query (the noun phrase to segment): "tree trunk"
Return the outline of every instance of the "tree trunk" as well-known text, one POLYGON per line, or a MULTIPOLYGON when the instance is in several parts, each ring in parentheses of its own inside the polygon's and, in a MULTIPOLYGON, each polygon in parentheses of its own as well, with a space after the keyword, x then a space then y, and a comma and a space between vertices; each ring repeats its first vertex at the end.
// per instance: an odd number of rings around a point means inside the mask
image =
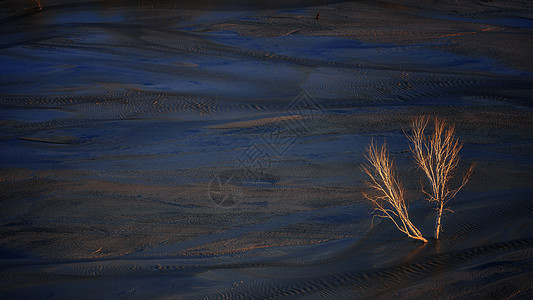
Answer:
POLYGON ((441 219, 443 208, 442 204, 439 208, 436 220, 434 232, 434 237, 437 241, 439 238, 439 236, 441 228, 441 219))
POLYGON ((422 241, 424 244, 428 242, 429 241, 422 236, 410 236, 414 239, 416 239, 422 241))

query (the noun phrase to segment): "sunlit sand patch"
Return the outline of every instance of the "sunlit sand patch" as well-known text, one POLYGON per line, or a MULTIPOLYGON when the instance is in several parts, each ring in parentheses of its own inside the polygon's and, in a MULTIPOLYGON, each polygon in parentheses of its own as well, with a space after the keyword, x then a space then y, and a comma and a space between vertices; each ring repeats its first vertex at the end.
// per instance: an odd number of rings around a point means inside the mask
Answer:
POLYGON ((190 62, 176 62, 173 64, 177 66, 177 67, 194 68, 199 67, 199 64, 194 63, 190 62))
POLYGON ((37 137, 33 137, 27 136, 29 137, 22 137, 18 139, 22 140, 36 142, 46 143, 53 144, 63 144, 68 145, 84 143, 85 141, 82 139, 72 136, 59 136, 37 137))

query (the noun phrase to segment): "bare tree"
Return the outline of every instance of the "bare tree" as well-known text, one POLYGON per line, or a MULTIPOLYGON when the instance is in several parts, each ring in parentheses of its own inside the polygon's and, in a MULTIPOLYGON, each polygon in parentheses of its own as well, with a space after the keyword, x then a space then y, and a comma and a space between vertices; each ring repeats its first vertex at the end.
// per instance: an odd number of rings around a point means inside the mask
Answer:
POLYGON ((475 164, 472 164, 469 169, 463 177, 462 183, 455 189, 450 188, 449 183, 453 176, 460 159, 459 153, 463 145, 455 135, 455 125, 448 125, 444 119, 436 117, 434 121, 435 125, 434 132, 426 136, 425 131, 429 121, 429 116, 419 116, 412 119, 412 133, 406 135, 410 142, 410 148, 414 156, 417 165, 425 174, 431 187, 430 191, 424 191, 428 198, 428 201, 436 203, 437 207, 437 214, 434 232, 434 238, 438 240, 441 229, 441 218, 444 210, 448 210, 446 206, 466 184, 469 180, 474 168, 475 164))
POLYGON ((422 235, 420 231, 413 225, 409 218, 408 209, 404 196, 404 189, 401 183, 397 177, 394 161, 390 158, 385 144, 383 144, 379 150, 372 140, 365 154, 369 164, 363 165, 362 171, 371 178, 366 184, 374 190, 376 195, 372 195, 364 194, 365 198, 369 200, 374 207, 374 215, 378 217, 390 219, 398 229, 409 237, 426 243, 427 241, 422 235))

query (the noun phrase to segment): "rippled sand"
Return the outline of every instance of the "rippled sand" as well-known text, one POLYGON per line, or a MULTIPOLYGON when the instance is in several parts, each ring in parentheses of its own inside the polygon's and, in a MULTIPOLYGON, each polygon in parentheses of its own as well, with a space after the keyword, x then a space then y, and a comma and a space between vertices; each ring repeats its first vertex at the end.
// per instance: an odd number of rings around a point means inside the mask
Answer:
POLYGON ((322 298, 341 299, 374 298, 529 298, 532 290, 533 205, 531 201, 533 160, 533 64, 530 53, 533 7, 526 1, 355 1, 92 1, 42 0, 33 2, 3 1, 0 10, 0 294, 5 299, 34 298, 322 298), (459 137, 465 142, 459 173, 472 162, 478 163, 472 180, 450 205, 454 212, 444 215, 441 239, 422 245, 403 236, 388 220, 372 219, 369 206, 363 200, 363 150, 372 140, 386 140, 398 164, 411 202, 410 215, 427 238, 433 233, 434 213, 419 191, 420 177, 412 162, 403 133, 413 115, 439 115, 456 124, 459 137))

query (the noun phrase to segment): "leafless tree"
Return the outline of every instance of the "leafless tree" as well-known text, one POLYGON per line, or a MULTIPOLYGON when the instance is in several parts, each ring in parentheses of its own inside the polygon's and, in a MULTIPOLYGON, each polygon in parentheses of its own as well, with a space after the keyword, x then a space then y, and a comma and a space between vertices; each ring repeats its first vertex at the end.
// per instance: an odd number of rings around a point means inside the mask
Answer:
POLYGON ((457 188, 450 188, 450 180, 455 176, 454 172, 457 167, 460 160, 459 152, 464 144, 455 137, 455 126, 447 124, 445 120, 437 117, 434 120, 434 131, 430 134, 426 135, 425 131, 430 119, 428 116, 419 116, 412 119, 411 125, 412 131, 410 134, 406 133, 406 136, 410 142, 410 148, 414 156, 416 163, 426 176, 431 187, 429 191, 424 190, 429 202, 436 203, 437 214, 434 232, 434 238, 438 240, 441 229, 441 220, 443 211, 447 210, 446 206, 466 184, 469 180, 473 171, 475 164, 472 164, 466 173, 463 177, 462 182, 457 188))
POLYGON ((426 243, 427 241, 422 235, 420 231, 413 225, 409 218, 408 211, 408 205, 405 200, 404 195, 404 189, 401 183, 397 177, 395 163, 389 156, 385 143, 379 148, 372 142, 365 153, 368 163, 363 166, 362 170, 371 179, 366 183, 374 192, 372 195, 364 194, 365 198, 370 201, 374 208, 374 215, 381 218, 387 218, 391 220, 398 229, 409 237, 426 243))

